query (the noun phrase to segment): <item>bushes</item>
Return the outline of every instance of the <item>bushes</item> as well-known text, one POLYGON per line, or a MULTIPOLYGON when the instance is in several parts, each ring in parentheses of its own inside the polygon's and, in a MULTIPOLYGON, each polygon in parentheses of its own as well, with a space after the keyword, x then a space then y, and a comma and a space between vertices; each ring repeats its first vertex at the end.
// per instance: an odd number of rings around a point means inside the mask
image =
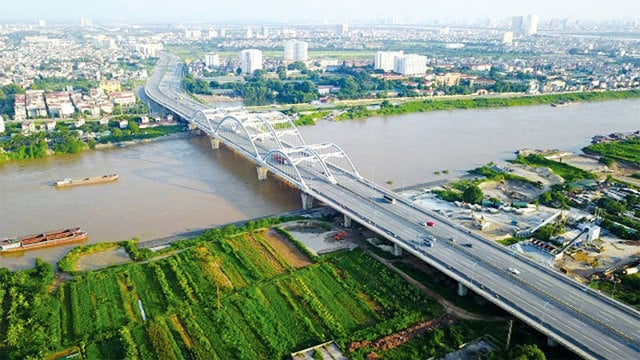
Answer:
POLYGON ((98 243, 83 246, 79 246, 74 248, 61 259, 57 263, 58 270, 71 274, 76 273, 75 269, 77 262, 81 256, 93 254, 99 252, 108 250, 116 248, 119 246, 119 243, 98 243))

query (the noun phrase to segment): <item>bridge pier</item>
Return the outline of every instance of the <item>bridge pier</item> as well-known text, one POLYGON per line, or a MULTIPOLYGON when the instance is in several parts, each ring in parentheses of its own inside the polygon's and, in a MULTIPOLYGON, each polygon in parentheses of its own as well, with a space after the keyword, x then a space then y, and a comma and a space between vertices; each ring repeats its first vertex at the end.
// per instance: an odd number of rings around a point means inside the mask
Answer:
POLYGON ((261 166, 257 166, 257 167, 258 180, 266 180, 267 178, 267 176, 268 168, 261 166))
POLYGON ((213 150, 219 149, 220 144, 220 140, 217 139, 213 137, 210 138, 211 145, 213 150))
POLYGON ((458 296, 466 296, 468 293, 468 288, 463 284, 459 282, 457 292, 458 296))
POLYGON ((547 346, 550 347, 555 347, 557 346, 557 342, 550 337, 547 337, 547 346))
POLYGON ((393 255, 396 256, 402 256, 403 249, 399 245, 394 243, 393 251, 393 255))
POLYGON ((310 195, 304 192, 301 192, 302 208, 305 210, 311 209, 313 206, 313 204, 314 198, 310 195))
POLYGON ((348 216, 345 213, 343 220, 344 227, 347 228, 351 227, 352 219, 348 216))

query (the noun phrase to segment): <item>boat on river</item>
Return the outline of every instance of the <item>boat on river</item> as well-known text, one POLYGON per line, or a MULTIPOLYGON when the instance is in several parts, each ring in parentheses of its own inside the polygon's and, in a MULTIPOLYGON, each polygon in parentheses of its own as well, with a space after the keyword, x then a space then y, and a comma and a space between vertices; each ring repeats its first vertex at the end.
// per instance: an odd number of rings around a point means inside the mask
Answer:
POLYGON ((0 253, 23 251, 59 245, 88 239, 88 233, 77 227, 74 228, 70 228, 52 231, 10 239, 4 239, 0 240, 0 253))
POLYGON ((55 182, 54 186, 59 187, 69 187, 74 186, 94 184, 110 182, 118 180, 118 174, 112 174, 110 175, 106 175, 95 177, 89 177, 81 179, 72 179, 68 178, 63 180, 59 180, 55 182))
POLYGON ((580 104, 580 102, 564 101, 563 101, 556 103, 552 103, 551 106, 554 107, 565 107, 567 106, 580 104))

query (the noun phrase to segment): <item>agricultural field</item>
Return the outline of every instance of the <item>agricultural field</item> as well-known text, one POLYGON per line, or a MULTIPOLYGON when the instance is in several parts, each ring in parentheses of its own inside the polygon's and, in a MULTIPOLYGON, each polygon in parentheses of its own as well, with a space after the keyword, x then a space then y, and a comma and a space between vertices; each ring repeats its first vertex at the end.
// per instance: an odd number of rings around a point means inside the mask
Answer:
POLYGON ((72 280, 62 282, 55 292, 51 290, 54 274, 51 265, 40 262, 35 270, 12 273, 3 270, 0 274, 0 331, 8 336, 0 340, 0 359, 40 358, 77 347, 83 359, 104 359, 113 358, 144 359, 161 357, 171 359, 270 359, 282 358, 297 350, 334 339, 344 346, 351 341, 373 339, 401 330, 415 323, 441 316, 444 308, 361 251, 337 253, 312 261, 275 232, 259 229, 228 236, 215 236, 209 241, 194 242, 192 247, 179 248, 161 259, 132 263, 101 270, 76 273, 72 280))
POLYGON ((0 333, 7 334, 0 341, 0 359, 54 358, 77 353, 84 359, 272 359, 285 358, 295 351, 333 340, 352 358, 366 358, 372 351, 389 358, 401 358, 403 354, 442 354, 487 332, 504 333, 504 322, 475 330, 481 322, 459 322, 444 314, 444 307, 361 250, 339 252, 311 259, 297 242, 291 242, 287 230, 266 229, 252 222, 245 227, 211 231, 202 237, 174 244, 157 259, 149 258, 149 252, 128 249, 139 262, 84 272, 75 271, 72 280, 55 280, 52 265, 39 261, 33 270, 13 272, 0 268, 0 333), (394 346, 380 350, 379 345, 396 342, 394 346))

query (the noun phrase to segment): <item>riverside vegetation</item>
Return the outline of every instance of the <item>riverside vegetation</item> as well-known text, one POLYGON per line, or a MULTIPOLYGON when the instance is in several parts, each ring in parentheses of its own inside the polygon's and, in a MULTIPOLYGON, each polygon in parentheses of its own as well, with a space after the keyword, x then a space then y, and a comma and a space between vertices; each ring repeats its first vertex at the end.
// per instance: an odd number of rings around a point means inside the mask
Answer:
MULTIPOLYGON (((162 357, 168 359, 281 359, 294 351, 333 339, 344 349, 352 341, 373 340, 443 314, 442 306, 361 251, 341 252, 324 256, 303 267, 294 267, 269 244, 267 228, 281 220, 266 219, 240 227, 211 230, 196 238, 176 243, 157 253, 128 246, 128 252, 138 251, 137 258, 144 261, 76 274, 71 281, 55 282, 52 265, 38 260, 33 270, 14 272, 0 268, 0 328, 5 336, 0 341, 0 359, 31 359, 78 352, 86 359, 120 358, 143 359, 162 357), (160 254, 165 255, 157 259, 149 259, 160 254)), ((429 354, 441 355, 478 336, 491 331, 472 322, 461 322, 420 338, 414 347, 430 345, 429 354)), ((66 269, 79 254, 111 248, 111 244, 72 252, 69 259, 59 262, 60 269, 66 269)), ((366 356, 366 348, 352 354, 356 359, 366 356)))

